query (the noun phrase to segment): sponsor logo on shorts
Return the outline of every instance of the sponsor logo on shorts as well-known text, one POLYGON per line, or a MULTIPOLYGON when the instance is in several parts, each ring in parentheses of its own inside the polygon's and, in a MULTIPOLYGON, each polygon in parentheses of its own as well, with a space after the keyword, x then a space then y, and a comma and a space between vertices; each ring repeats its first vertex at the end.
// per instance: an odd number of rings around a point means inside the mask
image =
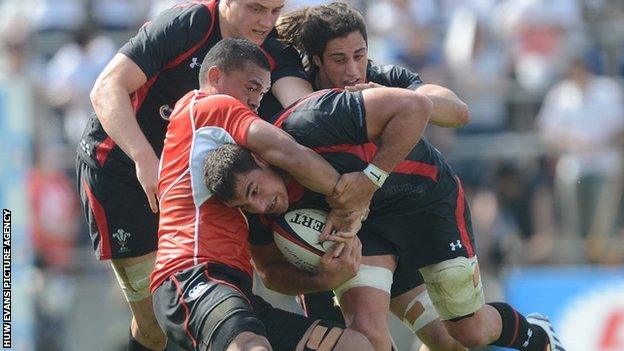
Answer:
POLYGON ((203 294, 209 287, 207 283, 203 282, 200 282, 192 288, 190 290, 188 294, 188 300, 193 300, 197 298, 203 294))
POLYGON ((118 229, 113 235, 113 237, 118 240, 116 241, 118 242, 120 247, 118 251, 120 253, 126 253, 130 251, 130 249, 126 246, 127 244, 127 239, 131 237, 131 233, 127 232, 122 229, 118 229))

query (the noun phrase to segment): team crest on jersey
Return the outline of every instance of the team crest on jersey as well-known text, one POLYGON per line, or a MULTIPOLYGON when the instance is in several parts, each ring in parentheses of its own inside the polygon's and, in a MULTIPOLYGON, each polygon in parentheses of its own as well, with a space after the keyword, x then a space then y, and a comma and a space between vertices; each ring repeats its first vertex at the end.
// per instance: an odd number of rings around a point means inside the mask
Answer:
POLYGON ((120 247, 118 251, 120 253, 125 253, 130 251, 130 250, 127 246, 126 247, 128 238, 131 237, 131 233, 127 232, 122 229, 118 229, 113 235, 113 237, 118 240, 116 241, 119 243, 120 247))
POLYGON ((159 109, 159 114, 161 118, 167 121, 169 121, 173 110, 170 106, 166 104, 167 105, 162 105, 159 109))

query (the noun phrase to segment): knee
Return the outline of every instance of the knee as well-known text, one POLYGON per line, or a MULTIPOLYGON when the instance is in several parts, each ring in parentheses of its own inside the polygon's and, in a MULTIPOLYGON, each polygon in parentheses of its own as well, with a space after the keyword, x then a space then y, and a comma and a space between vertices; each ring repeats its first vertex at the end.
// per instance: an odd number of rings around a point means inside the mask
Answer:
POLYGON ((267 339, 264 337, 251 332, 243 332, 235 337, 225 350, 228 351, 271 351, 272 349, 267 339))
POLYGON ((470 349, 485 346, 490 342, 484 332, 482 334, 478 328, 468 329, 459 329, 449 328, 449 334, 458 342, 465 347, 470 349))
POLYGON ((374 345, 390 345, 391 343, 389 328, 385 319, 379 320, 375 318, 366 318, 369 316, 363 316, 363 318, 355 318, 349 327, 362 334, 374 345))
POLYGON ((417 334, 421 341, 428 346, 428 349, 421 349, 421 351, 425 350, 438 351, 467 351, 467 348, 466 348, 451 336, 442 323, 438 320, 429 324, 420 330, 417 334))
POLYGON ((366 351, 373 351, 375 350, 373 346, 367 337, 363 334, 355 330, 351 329, 346 329, 341 336, 333 350, 338 351, 347 351, 351 350, 366 351))

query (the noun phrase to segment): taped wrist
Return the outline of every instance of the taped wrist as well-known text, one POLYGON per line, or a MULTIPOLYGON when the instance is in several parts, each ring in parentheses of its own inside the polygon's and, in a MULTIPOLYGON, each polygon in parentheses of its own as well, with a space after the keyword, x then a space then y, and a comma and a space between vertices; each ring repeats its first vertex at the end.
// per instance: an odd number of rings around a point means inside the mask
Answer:
POLYGON ((381 188, 383 185, 389 174, 385 171, 379 168, 370 162, 367 167, 363 170, 363 172, 377 187, 381 188))

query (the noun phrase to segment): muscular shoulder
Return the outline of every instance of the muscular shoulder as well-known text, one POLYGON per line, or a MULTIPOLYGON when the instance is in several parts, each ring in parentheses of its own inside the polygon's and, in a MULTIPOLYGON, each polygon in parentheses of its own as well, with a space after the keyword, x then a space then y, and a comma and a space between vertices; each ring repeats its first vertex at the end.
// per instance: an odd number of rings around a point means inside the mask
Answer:
POLYGON ((204 2, 200 3, 188 3, 174 6, 160 13, 152 22, 167 23, 171 26, 178 26, 208 29, 213 20, 214 13, 213 15, 214 8, 208 2, 204 2))
POLYGON ((374 82, 385 86, 414 89, 419 85, 423 83, 418 74, 400 66, 394 65, 375 65, 369 62, 367 69, 367 77, 368 81, 374 82))

